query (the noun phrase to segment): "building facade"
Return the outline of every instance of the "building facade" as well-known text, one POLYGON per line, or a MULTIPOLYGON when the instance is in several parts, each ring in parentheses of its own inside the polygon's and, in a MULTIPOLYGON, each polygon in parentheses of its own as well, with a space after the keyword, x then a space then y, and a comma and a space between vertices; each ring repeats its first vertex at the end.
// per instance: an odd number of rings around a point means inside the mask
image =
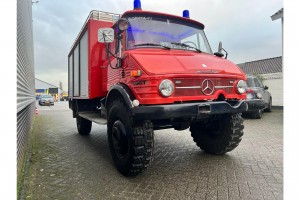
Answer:
POLYGON ((34 117, 35 111, 35 82, 34 78, 35 74, 34 69, 34 59, 33 38, 32 15, 32 4, 31 0, 17 0, 17 173, 19 174, 20 167, 23 161, 28 139, 30 131, 34 117))
POLYGON ((257 75, 262 81, 264 85, 268 86, 269 89, 268 89, 272 96, 272 102, 274 106, 283 106, 283 83, 282 56, 278 57, 277 57, 260 60, 254 61, 238 64, 239 67, 243 70, 245 74, 250 74, 257 75))
POLYGON ((62 95, 63 91, 62 89, 52 84, 46 82, 39 79, 35 78, 35 95, 37 96, 43 94, 51 94, 53 95, 58 99, 56 100, 60 99, 61 95, 62 95))

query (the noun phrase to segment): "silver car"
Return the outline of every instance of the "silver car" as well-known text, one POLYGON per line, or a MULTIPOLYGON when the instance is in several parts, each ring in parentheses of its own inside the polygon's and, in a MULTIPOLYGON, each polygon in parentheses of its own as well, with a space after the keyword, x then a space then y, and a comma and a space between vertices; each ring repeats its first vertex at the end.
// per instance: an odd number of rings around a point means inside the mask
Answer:
POLYGON ((54 105, 54 99, 51 95, 47 95, 45 94, 46 95, 41 95, 39 99, 39 105, 42 105, 40 106, 45 105, 54 105))
POLYGON ((247 86, 246 91, 247 95, 247 99, 261 99, 265 102, 265 106, 264 109, 259 110, 252 112, 247 112, 244 114, 249 114, 252 118, 259 119, 262 117, 263 111, 270 112, 272 111, 272 97, 269 91, 268 90, 268 86, 262 84, 262 83, 258 77, 254 75, 247 75, 247 81, 246 79, 247 86))

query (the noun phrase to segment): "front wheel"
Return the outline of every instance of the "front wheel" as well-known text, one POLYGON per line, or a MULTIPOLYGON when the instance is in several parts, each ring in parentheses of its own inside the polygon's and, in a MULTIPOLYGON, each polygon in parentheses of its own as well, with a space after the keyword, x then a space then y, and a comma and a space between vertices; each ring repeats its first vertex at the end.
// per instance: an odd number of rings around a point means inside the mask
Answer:
POLYGON ((136 175, 145 170, 150 166, 152 159, 153 150, 154 146, 154 137, 153 126, 151 121, 146 121, 138 123, 134 123, 131 117, 131 113, 124 103, 121 100, 117 99, 110 105, 109 111, 107 129, 108 139, 110 151, 115 165, 119 172, 126 176, 131 176, 136 175))
POLYGON ((260 109, 252 113, 251 114, 252 118, 257 119, 261 119, 263 114, 263 110, 261 109, 260 109))
POLYGON ((234 149, 238 146, 241 141, 241 137, 243 136, 243 131, 244 127, 243 123, 243 119, 240 114, 227 114, 215 116, 208 120, 207 121, 192 123, 190 127, 191 135, 193 138, 195 143, 203 150, 207 153, 212 154, 219 155, 224 154, 234 149))

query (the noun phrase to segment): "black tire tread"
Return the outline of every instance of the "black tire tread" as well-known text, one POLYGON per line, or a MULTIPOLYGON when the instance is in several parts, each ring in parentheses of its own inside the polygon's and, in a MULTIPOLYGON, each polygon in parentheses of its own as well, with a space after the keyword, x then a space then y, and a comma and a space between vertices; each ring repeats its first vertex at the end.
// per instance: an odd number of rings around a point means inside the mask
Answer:
POLYGON ((210 154, 221 155, 233 150, 234 149, 238 146, 242 139, 244 126, 243 123, 244 119, 241 116, 241 114, 231 114, 228 123, 229 128, 222 133, 223 135, 218 138, 220 143, 217 146, 215 141, 210 141, 210 144, 207 144, 205 140, 209 137, 206 136, 205 128, 200 124, 195 125, 190 127, 191 135, 192 136, 194 141, 199 148, 210 154), (201 135, 200 137, 198 136, 201 135))
POLYGON ((92 126, 92 122, 86 119, 79 116, 77 116, 76 119, 78 133, 81 135, 89 135, 91 131, 92 126))
MULTIPOLYGON (((154 135, 153 126, 151 121, 145 121, 138 123, 134 122, 132 118, 131 119, 131 114, 127 106, 120 98, 116 98, 114 101, 109 104, 108 108, 108 112, 110 113, 110 109, 114 109, 116 107, 121 107, 121 111, 124 107, 125 109, 123 115, 130 118, 129 119, 132 132, 130 140, 132 144, 132 148, 130 148, 130 154, 129 166, 122 167, 118 164, 118 160, 113 154, 113 148, 110 143, 110 148, 112 155, 114 161, 117 168, 123 175, 128 176, 134 176, 146 170, 150 165, 153 159, 152 159, 154 144, 154 135)), ((109 122, 108 123, 108 130, 109 128, 109 122)), ((108 120, 109 118, 111 116, 108 116, 108 120)))
POLYGON ((134 141, 133 146, 134 144, 133 151, 134 149, 132 166, 128 175, 136 175, 146 170, 150 165, 153 159, 152 159, 154 143, 154 135, 152 123, 150 121, 146 121, 141 124, 141 125, 133 127, 133 139, 134 141))

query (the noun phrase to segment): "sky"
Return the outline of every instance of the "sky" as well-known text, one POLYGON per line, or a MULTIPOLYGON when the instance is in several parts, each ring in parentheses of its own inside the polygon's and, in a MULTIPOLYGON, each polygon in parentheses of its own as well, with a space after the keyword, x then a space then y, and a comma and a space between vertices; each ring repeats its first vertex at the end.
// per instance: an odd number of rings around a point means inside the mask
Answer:
MULTIPOLYGON (((218 0, 190 0, 186 1, 182 0, 142 0, 142 9, 151 11, 162 12, 181 16, 184 9, 190 10, 190 18, 205 24, 205 32, 213 52, 217 51, 219 41, 222 41, 223 47, 229 54, 227 58, 237 64, 250 61, 269 58, 273 57, 282 56, 282 37, 281 20, 272 21, 270 16, 275 13, 283 7, 283 0, 245 0, 241 1, 237 0, 228 0, 224 1, 218 0)), ((72 45, 88 15, 91 10, 97 10, 121 14, 128 10, 133 9, 133 0, 39 0, 39 2, 34 4, 32 8, 35 62, 35 70, 36 78, 58 86, 60 81, 63 83, 63 89, 67 91, 68 67, 67 56, 72 45)))

